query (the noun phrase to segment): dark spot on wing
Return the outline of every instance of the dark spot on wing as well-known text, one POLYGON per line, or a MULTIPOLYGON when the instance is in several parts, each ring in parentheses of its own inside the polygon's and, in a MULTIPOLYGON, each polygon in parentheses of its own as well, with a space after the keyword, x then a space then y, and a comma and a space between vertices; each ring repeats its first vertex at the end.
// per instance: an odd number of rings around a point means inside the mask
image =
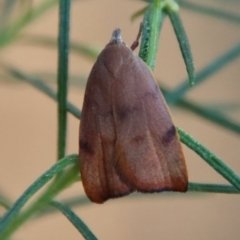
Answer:
POLYGON ((176 130, 174 126, 172 124, 172 127, 168 129, 168 130, 162 138, 162 143, 165 144, 165 145, 170 143, 173 138, 174 140, 174 138, 176 134, 176 130))
POLYGON ((91 155, 95 154, 94 153, 94 151, 90 144, 86 141, 82 139, 80 139, 80 147, 81 151, 82 151, 91 155))
POLYGON ((116 111, 117 117, 118 117, 120 121, 124 121, 129 119, 129 118, 135 111, 139 111, 140 110, 140 106, 136 105, 137 106, 130 108, 132 107, 120 106, 116 107, 116 111))
POLYGON ((118 117, 121 121, 125 120, 130 115, 132 111, 130 108, 126 107, 119 107, 116 109, 116 113, 118 117))
POLYGON ((144 137, 140 135, 137 136, 131 139, 131 142, 135 144, 140 144, 142 141, 143 143, 144 137))

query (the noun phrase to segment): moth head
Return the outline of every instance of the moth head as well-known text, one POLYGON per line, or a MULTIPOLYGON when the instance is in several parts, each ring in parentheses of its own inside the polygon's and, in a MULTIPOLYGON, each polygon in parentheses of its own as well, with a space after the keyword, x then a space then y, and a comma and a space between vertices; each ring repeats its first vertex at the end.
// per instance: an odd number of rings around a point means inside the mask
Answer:
POLYGON ((114 29, 114 30, 112 34, 111 40, 110 40, 109 44, 121 44, 123 43, 121 35, 121 30, 118 28, 114 29))

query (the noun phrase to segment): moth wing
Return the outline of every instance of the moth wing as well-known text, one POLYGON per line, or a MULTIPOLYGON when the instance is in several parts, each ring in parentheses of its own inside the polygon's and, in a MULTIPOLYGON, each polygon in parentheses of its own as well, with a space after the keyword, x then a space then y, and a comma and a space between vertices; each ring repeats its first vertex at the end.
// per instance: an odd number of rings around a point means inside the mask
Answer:
POLYGON ((85 92, 85 96, 84 101, 80 126, 80 144, 79 148, 80 162, 80 170, 84 189, 90 200, 97 203, 101 203, 110 198, 126 195, 132 191, 131 187, 130 187, 120 179, 114 166, 114 162, 115 153, 114 153, 116 137, 115 132, 111 101, 111 77, 108 71, 99 59, 95 64, 90 74, 85 92))
POLYGON ((179 191, 186 191, 188 180, 185 162, 178 136, 164 99, 150 71, 143 61, 132 53, 128 60, 123 62, 117 74, 117 81, 114 81, 113 90, 113 110, 115 122, 117 139, 116 144, 116 150, 118 158, 116 163, 116 168, 121 178, 130 186, 142 192, 154 192, 166 190, 179 191))

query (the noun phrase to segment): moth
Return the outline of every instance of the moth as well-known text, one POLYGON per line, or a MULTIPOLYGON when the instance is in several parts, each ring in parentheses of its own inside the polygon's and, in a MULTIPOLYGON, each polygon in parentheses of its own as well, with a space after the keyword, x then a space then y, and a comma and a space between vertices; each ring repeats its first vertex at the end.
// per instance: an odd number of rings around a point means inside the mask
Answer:
POLYGON ((80 125, 79 150, 79 156, 80 170, 83 186, 86 194, 91 201, 97 203, 102 203, 108 199, 123 196, 135 191, 146 193, 166 191, 176 191, 183 192, 187 191, 188 179, 187 170, 184 157, 178 135, 172 121, 168 108, 160 90, 152 75, 151 71, 143 61, 122 41, 120 29, 115 29, 109 42, 98 57, 90 73, 86 87, 80 125))

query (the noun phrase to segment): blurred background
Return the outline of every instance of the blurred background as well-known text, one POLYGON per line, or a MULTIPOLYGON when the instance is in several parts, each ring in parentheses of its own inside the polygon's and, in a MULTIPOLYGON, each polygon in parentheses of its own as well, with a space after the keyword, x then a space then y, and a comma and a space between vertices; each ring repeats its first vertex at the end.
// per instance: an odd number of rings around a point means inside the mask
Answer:
MULTIPOLYGON (((82 219, 99 239, 161 239, 165 240, 180 239, 239 239, 240 206, 239 195, 235 194, 195 193, 180 194, 176 193, 147 194, 137 194, 109 201, 101 205, 91 203, 72 208, 82 219)), ((14 202, 32 182, 55 163, 57 152, 57 104, 37 89, 1 70, 0 74, 0 193, 14 202)), ((37 76, 50 86, 56 90, 57 56, 57 48, 54 42, 44 40, 56 40, 58 31, 58 1, 49 0, 49 9, 30 23, 25 25, 13 40, 1 45, 0 61, 33 76, 37 76)), ((146 6, 146 2, 135 0, 112 1, 77 0, 72 2, 71 10, 70 41, 86 45, 99 51, 109 42, 113 28, 120 27, 124 41, 129 45, 134 41, 142 18, 131 22, 130 17, 137 11, 146 6)), ((239 44, 240 28, 240 1, 203 0, 201 5, 238 15, 238 20, 233 20, 229 17, 215 17, 195 11, 183 4, 180 13, 186 31, 189 39, 197 73, 213 61, 239 44)), ((240 124, 240 58, 236 57, 214 74, 186 93, 185 98, 213 111, 218 110, 231 121, 240 124)), ((187 109, 171 105, 170 108, 175 125, 182 128, 226 162, 235 172, 240 173, 240 131, 223 127, 187 109)), ((170 20, 166 18, 161 31, 158 55, 154 74, 159 83, 172 90, 183 82, 187 75, 179 47, 170 20)), ((31 220, 17 231, 13 239, 82 239, 77 231, 61 213, 57 212, 31 220)), ((69 101, 81 109, 86 79, 94 62, 92 58, 84 56, 73 50, 70 54, 69 71, 70 78, 69 101)), ((195 153, 183 146, 188 168, 189 178, 191 182, 226 183, 226 181, 213 170, 195 153)), ((12 1, 14 6, 9 17, 1 18, 7 22, 1 21, 0 28, 10 24, 25 12, 45 4, 46 0, 12 1)), ((78 142, 79 120, 69 114, 68 121, 67 154, 78 153, 78 142)), ((61 194, 57 199, 65 199, 72 196, 84 195, 82 184, 78 182, 61 194)), ((1 13, 7 1, 1 0, 1 13)), ((6 211, 0 205, 0 216, 6 211)), ((187 1, 195 4, 200 1, 187 1)))

